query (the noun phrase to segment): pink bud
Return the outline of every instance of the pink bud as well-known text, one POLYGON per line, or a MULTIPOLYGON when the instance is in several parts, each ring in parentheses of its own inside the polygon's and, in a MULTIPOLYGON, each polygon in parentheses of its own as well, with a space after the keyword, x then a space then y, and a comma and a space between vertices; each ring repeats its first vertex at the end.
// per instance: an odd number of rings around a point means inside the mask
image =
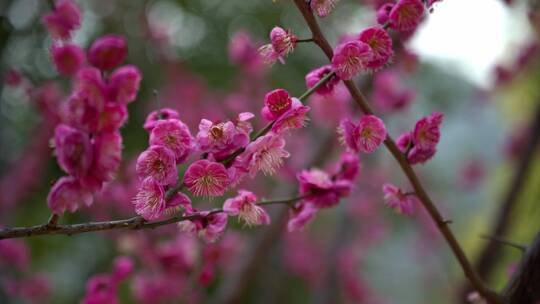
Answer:
POLYGON ((82 66, 85 59, 83 50, 77 45, 73 44, 66 44, 60 45, 55 43, 51 48, 52 59, 55 66, 59 73, 68 76, 75 74, 82 66))
POLYGON ((88 58, 90 63, 101 70, 108 70, 113 68, 119 65, 124 61, 127 56, 127 45, 125 40, 123 37, 116 35, 107 35, 99 38, 92 44, 88 52, 88 58))

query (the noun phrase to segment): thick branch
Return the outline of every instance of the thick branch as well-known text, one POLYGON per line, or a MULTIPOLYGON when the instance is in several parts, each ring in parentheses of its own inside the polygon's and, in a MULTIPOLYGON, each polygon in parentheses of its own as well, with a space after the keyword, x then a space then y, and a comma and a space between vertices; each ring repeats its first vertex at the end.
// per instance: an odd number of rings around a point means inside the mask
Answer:
MULTIPOLYGON (((399 164, 401 168, 409 180, 417 196, 435 223, 451 249, 468 279, 477 291, 485 298, 494 303, 500 303, 502 302, 499 296, 487 287, 474 270, 461 247, 442 216, 423 187, 411 166, 399 149, 392 138, 389 135, 384 142, 387 148, 399 164)), ((312 33, 314 41, 323 51, 330 61, 333 56, 333 52, 332 48, 324 36, 318 24, 307 3, 303 0, 293 0, 302 14, 308 25, 312 33)), ((349 80, 344 82, 351 95, 364 114, 374 114, 366 99, 353 82, 349 80)))
MULTIPOLYGON (((161 226, 189 220, 204 218, 204 215, 197 214, 186 216, 178 215, 165 220, 149 222, 138 216, 126 219, 100 222, 93 222, 65 225, 50 225, 49 223, 30 227, 5 228, 0 230, 0 239, 17 238, 44 235, 66 235, 70 236, 76 234, 91 232, 108 230, 125 229, 139 230, 144 229, 152 229, 161 226)), ((283 204, 288 205, 302 199, 302 196, 285 199, 264 201, 260 201, 259 205, 283 204)), ((215 209, 205 216, 223 212, 223 209, 215 209)))

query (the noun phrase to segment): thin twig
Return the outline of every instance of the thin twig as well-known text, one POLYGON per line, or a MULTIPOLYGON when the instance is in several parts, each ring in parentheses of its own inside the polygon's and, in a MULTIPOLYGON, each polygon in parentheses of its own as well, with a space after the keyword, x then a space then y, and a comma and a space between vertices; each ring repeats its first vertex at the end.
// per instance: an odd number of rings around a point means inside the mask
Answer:
POLYGON ((524 253, 527 249, 525 245, 510 241, 501 237, 496 236, 482 235, 481 234, 480 238, 500 244, 505 245, 519 250, 524 253))
MULTIPOLYGON (((389 135, 384 142, 386 147, 396 160, 412 185, 417 196, 425 208, 450 247, 466 276, 474 287, 484 298, 493 303, 502 303, 500 296, 488 288, 475 271, 466 256, 462 248, 437 208, 425 190, 408 161, 399 149, 393 139, 389 135)), ((333 56, 333 50, 323 34, 310 8, 304 0, 293 0, 310 28, 314 41, 321 49, 330 61, 333 56)), ((344 82, 352 97, 364 114, 374 114, 367 100, 352 81, 349 80, 344 82)))
MULTIPOLYGON (((188 220, 199 219, 214 214, 223 212, 223 209, 215 209, 210 211, 207 215, 196 214, 187 216, 181 215, 176 216, 163 220, 150 222, 146 222, 142 217, 138 216, 126 219, 109 221, 93 222, 65 225, 49 225, 49 223, 30 227, 25 227, 5 228, 0 230, 0 239, 17 238, 44 235, 66 235, 70 236, 76 234, 99 231, 121 229, 130 229, 134 230, 151 229, 161 226, 188 220)), ((305 198, 302 196, 292 197, 294 198, 263 201, 258 204, 263 205, 271 205, 282 204, 287 205, 305 198)))

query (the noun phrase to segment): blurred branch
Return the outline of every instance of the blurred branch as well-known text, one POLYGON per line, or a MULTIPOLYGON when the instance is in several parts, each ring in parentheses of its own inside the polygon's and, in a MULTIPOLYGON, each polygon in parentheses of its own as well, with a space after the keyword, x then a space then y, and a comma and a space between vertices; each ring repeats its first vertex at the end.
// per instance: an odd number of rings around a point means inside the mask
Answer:
MULTIPOLYGON (((529 172, 530 166, 534 159, 535 152, 540 142, 540 105, 539 103, 534 120, 531 124, 530 133, 530 139, 520 158, 515 174, 514 178, 511 183, 506 194, 503 198, 494 221, 494 226, 488 235, 503 237, 506 235, 509 228, 510 218, 517 203, 519 195, 522 190, 529 172)), ((491 274, 499 258, 501 251, 499 246, 493 242, 489 242, 482 250, 476 263, 475 267, 482 278, 487 279, 491 274)), ((464 288, 463 295, 467 294, 467 288, 464 288)))
POLYGON ((493 242, 503 245, 505 245, 519 250, 523 252, 527 251, 527 247, 524 245, 513 242, 500 237, 495 236, 482 235, 480 238, 493 242))
POLYGON ((511 304, 534 303, 540 302, 540 268, 537 266, 540 265, 540 232, 538 232, 532 244, 528 248, 517 270, 515 271, 503 293, 504 298, 511 304))
MULTIPOLYGON (((391 137, 387 136, 385 143, 386 147, 394 157, 409 180, 424 208, 425 208, 450 247, 466 276, 477 291, 485 298, 494 303, 502 303, 501 297, 487 287, 475 271, 457 240, 440 213, 425 190, 412 168, 391 137)), ((294 0, 294 2, 304 18, 312 33, 314 41, 326 55, 330 61, 333 56, 333 49, 324 36, 308 4, 303 0, 294 0)), ((351 95, 364 114, 372 114, 374 113, 369 104, 364 96, 352 81, 349 80, 344 82, 351 95)))
MULTIPOLYGON (((66 235, 70 236, 76 234, 99 231, 122 229, 130 229, 134 230, 151 229, 161 226, 188 220, 201 219, 213 214, 224 212, 223 209, 215 209, 210 211, 207 215, 198 214, 186 216, 175 216, 162 221, 146 222, 142 217, 138 216, 126 219, 100 222, 93 222, 65 225, 59 225, 57 224, 51 225, 50 221, 46 224, 27 227, 5 228, 0 230, 0 239, 17 238, 44 235, 66 235)), ((259 205, 281 204, 288 205, 299 200, 303 199, 303 196, 284 199, 265 201, 261 201, 259 205)))

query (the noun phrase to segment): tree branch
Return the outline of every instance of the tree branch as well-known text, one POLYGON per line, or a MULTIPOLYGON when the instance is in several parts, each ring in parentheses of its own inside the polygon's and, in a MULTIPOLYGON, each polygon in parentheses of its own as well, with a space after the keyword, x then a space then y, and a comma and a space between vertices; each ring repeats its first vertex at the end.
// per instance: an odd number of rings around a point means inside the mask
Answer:
MULTIPOLYGON (((391 137, 389 135, 384 142, 386 147, 396 160, 407 177, 423 206, 425 208, 450 247, 466 276, 477 291, 485 298, 494 303, 502 303, 502 301, 496 293, 490 290, 480 278, 473 268, 460 245, 452 232, 420 182, 414 171, 391 137)), ((299 10, 307 23, 312 33, 314 42, 319 46, 329 60, 333 58, 333 52, 332 48, 324 36, 308 4, 303 0, 293 0, 299 10)), ((349 80, 344 82, 351 95, 364 114, 374 114, 367 100, 352 81, 349 80)))
MULTIPOLYGON (((197 214, 188 216, 178 215, 165 220, 149 222, 146 222, 142 217, 138 216, 126 219, 109 221, 93 222, 65 225, 54 225, 46 224, 27 227, 4 228, 0 230, 0 239, 17 238, 44 235, 65 235, 70 236, 76 234, 91 232, 110 230, 123 229, 139 230, 146 229, 152 229, 161 226, 188 220, 204 218, 209 215, 223 212, 223 209, 213 209, 206 215, 197 214)), ((274 200, 262 201, 257 204, 261 205, 272 205, 281 204, 288 205, 304 198, 304 195, 290 198, 274 200)))

